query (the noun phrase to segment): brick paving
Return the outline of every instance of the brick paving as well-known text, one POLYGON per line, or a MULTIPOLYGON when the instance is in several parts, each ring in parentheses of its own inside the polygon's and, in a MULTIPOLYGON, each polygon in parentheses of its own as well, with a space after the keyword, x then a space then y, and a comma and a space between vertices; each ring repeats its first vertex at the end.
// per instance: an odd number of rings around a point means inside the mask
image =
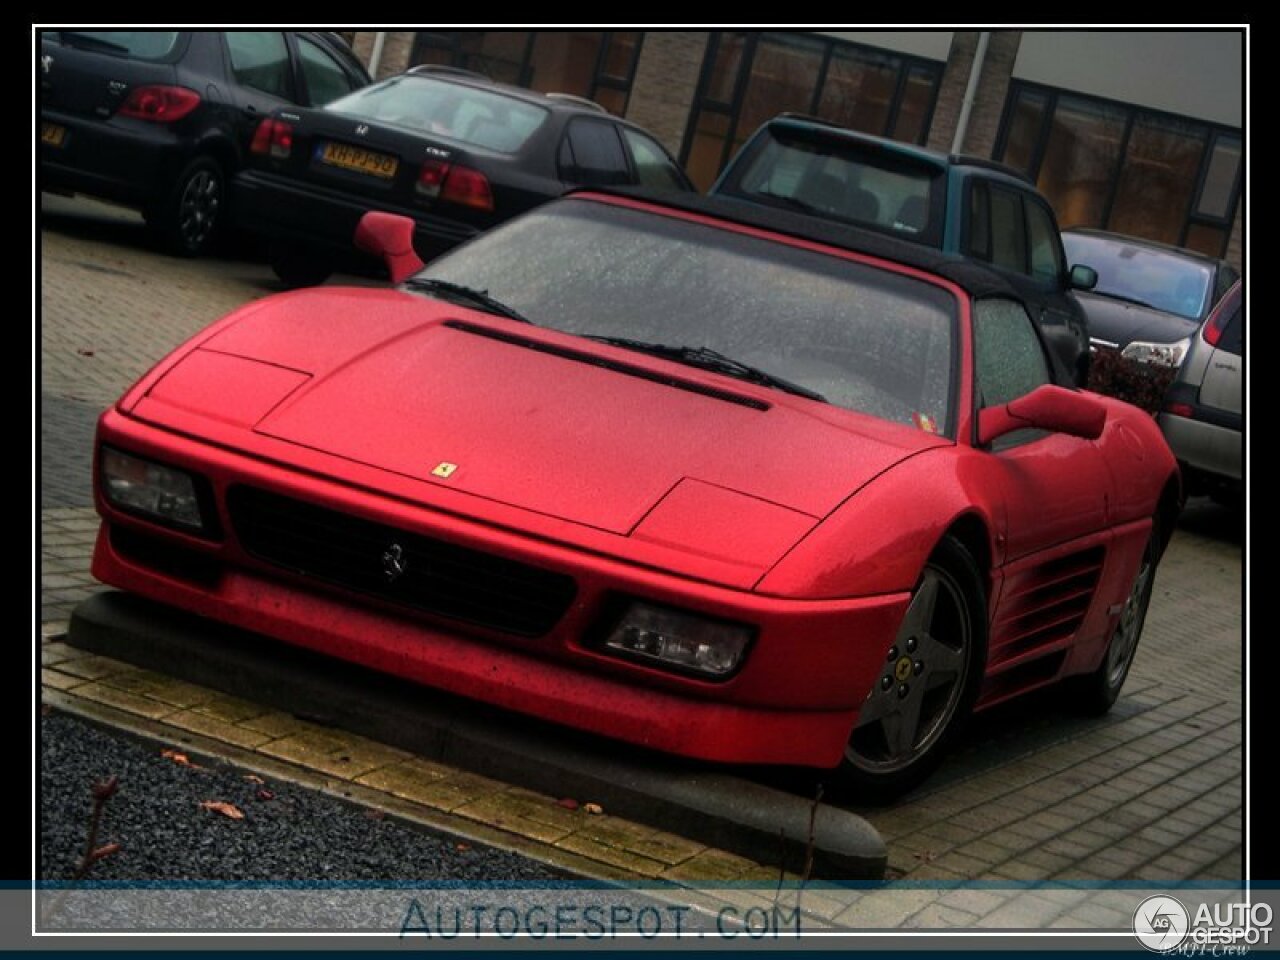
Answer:
MULTIPOLYGON (((1008 888, 1033 883, 1186 880, 1238 882, 1243 876, 1242 830, 1242 532, 1239 520, 1212 504, 1194 502, 1180 524, 1159 573, 1145 635, 1123 695, 1109 716, 1091 720, 1074 715, 1059 695, 1036 696, 978 718, 955 754, 921 790, 888 808, 861 810, 889 843, 891 876, 911 883, 857 898, 807 899, 837 923, 872 926, 1128 926, 1129 913, 1099 895, 1058 887, 1012 897, 1008 888)), ((237 304, 276 289, 265 266, 231 261, 180 261, 153 253, 127 218, 97 205, 58 200, 46 203, 47 227, 42 233, 41 414, 41 618, 54 636, 75 605, 96 588, 86 570, 96 529, 88 493, 89 446, 95 414, 169 348, 237 304), (103 222, 86 226, 76 218, 87 208, 103 222)), ((48 642, 44 646, 46 696, 71 697, 160 724, 175 735, 206 737, 261 758, 295 765, 469 822, 483 823, 629 875, 689 882, 760 878, 765 868, 674 836, 606 817, 588 822, 534 794, 437 765, 273 711, 48 642)))

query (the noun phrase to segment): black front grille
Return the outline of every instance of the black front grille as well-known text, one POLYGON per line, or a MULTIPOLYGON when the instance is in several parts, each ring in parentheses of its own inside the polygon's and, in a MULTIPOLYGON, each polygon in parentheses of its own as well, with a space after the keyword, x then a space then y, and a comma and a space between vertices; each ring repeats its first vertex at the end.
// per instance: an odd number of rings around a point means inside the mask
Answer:
POLYGON ((571 577, 253 488, 235 486, 226 497, 236 536, 251 555, 294 573, 428 613, 520 635, 535 636, 548 632, 564 613, 577 592, 571 577))

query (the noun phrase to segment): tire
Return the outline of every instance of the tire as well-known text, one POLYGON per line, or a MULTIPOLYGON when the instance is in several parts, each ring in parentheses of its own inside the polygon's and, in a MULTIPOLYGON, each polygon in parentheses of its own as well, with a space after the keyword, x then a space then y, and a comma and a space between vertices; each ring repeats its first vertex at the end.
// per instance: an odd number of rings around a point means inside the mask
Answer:
POLYGON ((1068 680, 1071 706, 1087 715, 1100 716, 1109 711, 1117 699, 1131 667, 1144 624, 1152 593, 1160 552, 1160 533, 1157 520, 1153 519, 1151 534, 1118 621, 1101 662, 1094 672, 1068 680))
POLYGON ((218 162, 207 156, 199 156, 192 160, 178 176, 168 196, 159 207, 149 213, 147 218, 156 230, 166 248, 176 255, 190 257, 202 255, 210 249, 225 219, 226 197, 226 178, 218 162))
POLYGON ((333 265, 326 255, 310 250, 280 246, 272 249, 270 263, 272 270, 285 286, 292 289, 323 284, 333 274, 333 265))
POLYGON ((983 676, 987 645, 986 601, 982 575, 969 552, 955 538, 947 537, 940 543, 924 568, 895 641, 887 652, 885 669, 867 696, 836 773, 838 787, 853 801, 878 803, 890 800, 919 784, 936 768, 968 719, 983 676))

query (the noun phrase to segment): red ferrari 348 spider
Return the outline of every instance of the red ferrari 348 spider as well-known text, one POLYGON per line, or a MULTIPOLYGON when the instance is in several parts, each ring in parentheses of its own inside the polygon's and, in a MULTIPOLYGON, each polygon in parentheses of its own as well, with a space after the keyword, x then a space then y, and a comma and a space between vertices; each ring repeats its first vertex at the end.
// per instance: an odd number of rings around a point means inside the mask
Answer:
POLYGON ((96 501, 103 520, 92 569, 104 582, 241 627, 479 700, 651 748, 708 760, 824 767, 863 796, 905 790, 932 769, 969 712, 1066 678, 1082 706, 1104 711, 1117 697, 1135 653, 1158 561, 1180 505, 1179 473, 1154 420, 1130 405, 1072 389, 1015 292, 998 275, 892 239, 718 199, 595 192, 570 195, 495 230, 423 267, 411 251, 408 220, 368 214, 358 240, 386 257, 395 285, 385 289, 324 287, 266 298, 239 309, 173 352, 102 416, 97 434, 96 501))

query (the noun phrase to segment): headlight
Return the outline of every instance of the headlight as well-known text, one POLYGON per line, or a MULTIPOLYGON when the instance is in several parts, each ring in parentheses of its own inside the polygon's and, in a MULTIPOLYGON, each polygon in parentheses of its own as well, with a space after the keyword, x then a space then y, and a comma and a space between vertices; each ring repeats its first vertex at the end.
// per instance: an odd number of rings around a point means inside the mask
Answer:
POLYGON ((1190 337, 1171 343, 1140 342, 1136 341, 1129 344, 1122 350, 1121 356, 1138 362, 1175 368, 1179 367, 1190 345, 1190 337))
POLYGON ((754 632, 750 627, 634 601, 605 641, 605 648, 627 657, 684 672, 690 672, 716 679, 725 678, 734 672, 740 664, 754 632))
POLYGON ((101 450, 100 467, 102 488, 106 499, 121 510, 142 515, 163 524, 198 533, 205 533, 207 526, 195 478, 189 473, 104 446, 101 450))

